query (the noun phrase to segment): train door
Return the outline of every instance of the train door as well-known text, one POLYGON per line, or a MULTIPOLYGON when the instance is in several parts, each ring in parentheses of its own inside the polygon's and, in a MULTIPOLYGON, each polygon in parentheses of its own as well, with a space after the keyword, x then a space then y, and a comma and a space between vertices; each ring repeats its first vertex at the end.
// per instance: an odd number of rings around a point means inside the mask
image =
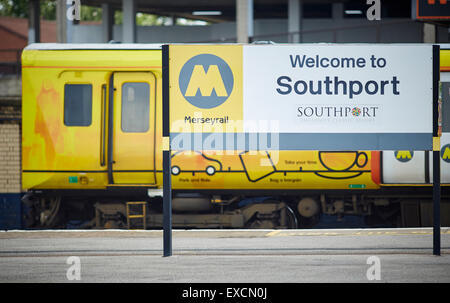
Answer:
POLYGON ((110 147, 109 183, 118 185, 143 184, 154 184, 156 179, 155 176, 155 158, 154 154, 155 138, 155 104, 156 84, 154 75, 150 72, 115 72, 113 75, 113 100, 110 100, 110 106, 113 110, 110 114, 110 147))

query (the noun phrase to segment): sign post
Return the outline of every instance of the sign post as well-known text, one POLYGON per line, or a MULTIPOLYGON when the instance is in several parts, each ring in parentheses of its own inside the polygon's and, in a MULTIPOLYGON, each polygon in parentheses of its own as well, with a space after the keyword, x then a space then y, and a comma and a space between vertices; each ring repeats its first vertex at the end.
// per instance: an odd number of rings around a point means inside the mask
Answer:
POLYGON ((433 255, 440 256, 440 202, 441 198, 440 177, 440 148, 439 125, 438 126, 439 114, 438 110, 439 104, 439 79, 440 75, 439 71, 440 53, 440 49, 439 45, 433 45, 433 255))
POLYGON ((163 86, 163 111, 162 109, 163 117, 162 116, 163 125, 163 191, 163 256, 167 257, 172 255, 172 196, 171 173, 171 159, 170 136, 169 91, 169 49, 168 45, 163 45, 162 50, 163 86))
POLYGON ((170 189, 170 150, 181 151, 250 151, 261 150, 260 142, 265 142, 264 150, 310 150, 333 151, 368 150, 411 150, 434 151, 434 251, 439 251, 439 224, 438 220, 440 195, 439 164, 439 151, 435 149, 437 145, 437 102, 439 86, 439 46, 420 44, 343 44, 229 45, 177 45, 163 45, 163 99, 164 119, 163 136, 170 139, 164 151, 164 231, 169 245, 171 228, 170 189))

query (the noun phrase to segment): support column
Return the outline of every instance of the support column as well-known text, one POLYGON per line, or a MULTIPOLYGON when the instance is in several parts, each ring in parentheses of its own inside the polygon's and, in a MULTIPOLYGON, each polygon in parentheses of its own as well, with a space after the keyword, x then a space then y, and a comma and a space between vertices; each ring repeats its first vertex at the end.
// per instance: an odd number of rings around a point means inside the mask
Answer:
MULTIPOLYGON (((289 0, 288 5, 288 31, 289 33, 302 31, 301 30, 301 26, 302 2, 301 0, 289 0)), ((288 42, 293 43, 297 43, 301 42, 300 35, 301 34, 291 34, 288 38, 288 42)))
POLYGON ((136 34, 136 0, 122 0, 123 19, 122 32, 122 43, 136 43, 137 39, 136 34))
MULTIPOLYGON (((57 6, 57 18, 59 13, 61 14, 59 21, 60 23, 66 25, 58 29, 58 38, 60 34, 66 38, 61 39, 61 42, 72 43, 75 29, 75 26, 80 23, 81 17, 81 0, 58 0, 56 4, 61 6, 58 8, 57 6)), ((57 20, 58 23, 58 17, 57 20)))
POLYGON ((107 3, 106 4, 102 4, 102 38, 103 42, 108 42, 112 40, 113 40, 113 33, 114 15, 114 11, 112 7, 113 6, 107 3))
MULTIPOLYGON (((342 3, 333 3, 332 6, 332 16, 333 22, 335 25, 335 27, 339 27, 343 25, 344 11, 344 4, 342 3)), ((334 43, 338 42, 338 32, 337 30, 333 30, 333 35, 332 42, 334 43)))
MULTIPOLYGON (((69 20, 66 15, 66 43, 73 43, 73 34, 74 30, 75 22, 79 22, 74 19, 75 20, 69 20)), ((68 8, 66 5, 66 9, 68 8)))
POLYGON ((29 44, 33 43, 37 43, 40 42, 40 1, 38 0, 30 0, 29 3, 28 36, 28 42, 29 44))
POLYGON ((57 34, 57 42, 62 43, 66 43, 67 41, 67 30, 66 1, 64 0, 59 0, 57 1, 56 2, 56 12, 57 34))
POLYGON ((253 22, 253 0, 236 0, 236 18, 237 40, 238 43, 249 43, 249 37, 252 37, 254 35, 253 22))
POLYGON ((436 26, 432 24, 426 23, 424 23, 423 26, 423 42, 426 43, 436 43, 436 26))
POLYGON ((344 9, 344 4, 342 3, 332 3, 332 17, 333 21, 336 20, 341 20, 343 19, 344 9))
POLYGON ((170 25, 174 26, 177 25, 177 20, 178 18, 177 17, 173 15, 172 17, 171 15, 172 24, 170 25))

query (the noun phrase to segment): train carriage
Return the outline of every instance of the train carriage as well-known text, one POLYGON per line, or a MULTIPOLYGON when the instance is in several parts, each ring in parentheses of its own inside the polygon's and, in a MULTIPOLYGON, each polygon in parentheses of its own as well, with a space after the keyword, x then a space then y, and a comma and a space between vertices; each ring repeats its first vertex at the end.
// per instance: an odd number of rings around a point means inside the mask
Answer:
MULTIPOLYGON (((28 211, 26 223, 30 227, 45 227, 64 226, 71 220, 80 220, 86 223, 81 227, 125 227, 129 214, 126 202, 145 201, 147 226, 157 228, 162 225, 162 120, 162 73, 160 45, 138 44, 30 44, 22 53, 22 185, 27 194, 23 199, 28 211)), ((172 153, 173 223, 174 227, 273 228, 311 227, 318 223, 322 214, 339 216, 352 215, 363 216, 373 223, 400 226, 431 226, 432 157, 430 152, 408 151, 379 152, 375 151, 239 151, 233 152, 201 151, 172 153)), ((441 50, 441 93, 442 97, 441 180, 443 184, 442 225, 450 225, 449 189, 450 181, 450 75, 450 50, 441 50)))

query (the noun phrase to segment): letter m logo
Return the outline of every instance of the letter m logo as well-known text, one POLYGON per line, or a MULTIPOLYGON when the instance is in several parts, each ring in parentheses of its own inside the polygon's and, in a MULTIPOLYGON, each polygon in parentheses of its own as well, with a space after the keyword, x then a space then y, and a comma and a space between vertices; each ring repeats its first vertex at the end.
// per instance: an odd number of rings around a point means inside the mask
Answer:
POLYGON ((411 159, 412 157, 410 152, 408 151, 399 151, 397 155, 397 159, 411 159))
POLYGON ((441 152, 441 156, 444 161, 448 163, 450 163, 450 144, 446 144, 446 145, 442 147, 441 152))
POLYGON ((195 65, 185 94, 186 97, 192 97, 197 95, 199 89, 201 96, 211 96, 214 89, 217 97, 224 97, 228 96, 224 83, 217 65, 209 65, 209 66, 206 72, 202 65, 195 65))
POLYGON ((234 81, 233 73, 229 65, 221 58, 212 54, 200 54, 189 59, 182 67, 179 74, 179 84, 180 92, 187 101, 194 106, 199 108, 208 109, 216 107, 222 104, 229 98, 233 91, 234 81))
POLYGON ((402 162, 406 162, 410 161, 413 157, 414 152, 412 151, 395 151, 395 156, 398 161, 402 162))
POLYGON ((445 160, 450 160, 450 147, 446 147, 444 150, 442 157, 445 160))

